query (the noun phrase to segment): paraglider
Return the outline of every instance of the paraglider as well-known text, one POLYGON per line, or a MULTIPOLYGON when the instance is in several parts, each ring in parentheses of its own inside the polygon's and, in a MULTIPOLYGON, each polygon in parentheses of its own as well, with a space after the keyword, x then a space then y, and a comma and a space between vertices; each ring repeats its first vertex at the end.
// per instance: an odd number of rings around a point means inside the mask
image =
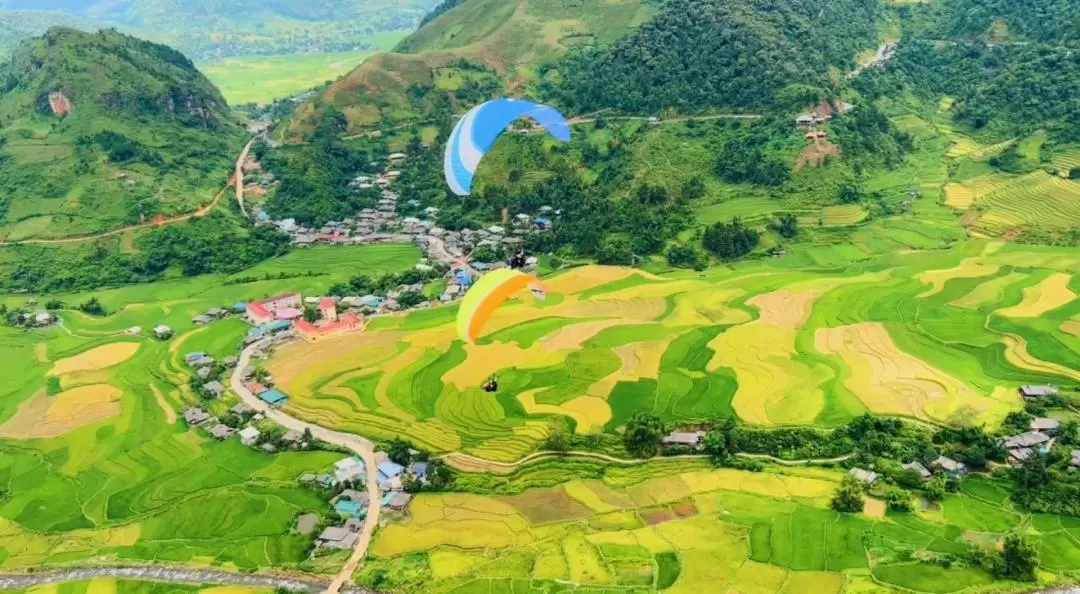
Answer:
POLYGON ((569 124, 563 115, 550 106, 519 99, 499 98, 478 105, 465 114, 454 128, 447 142, 444 158, 444 174, 451 191, 460 196, 465 196, 470 194, 474 174, 482 158, 497 138, 513 121, 526 116, 534 120, 556 139, 565 142, 570 140, 569 124))
POLYGON ((500 268, 479 278, 472 286, 463 299, 457 315, 457 327, 459 338, 472 345, 485 323, 489 320, 500 305, 520 291, 528 287, 532 290, 534 296, 543 295, 543 289, 536 277, 508 268, 500 268))

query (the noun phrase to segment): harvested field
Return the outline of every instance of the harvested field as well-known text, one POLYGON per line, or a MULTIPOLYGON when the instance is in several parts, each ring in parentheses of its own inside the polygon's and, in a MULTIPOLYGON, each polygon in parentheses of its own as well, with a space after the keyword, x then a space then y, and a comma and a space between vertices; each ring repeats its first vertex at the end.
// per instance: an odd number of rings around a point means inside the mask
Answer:
POLYGON ((788 329, 796 329, 802 326, 810 316, 814 302, 823 294, 819 291, 809 290, 793 294, 786 290, 781 290, 756 296, 748 300, 747 303, 758 308, 760 312, 760 316, 757 322, 788 329))
POLYGON ((22 404, 14 416, 0 428, 0 436, 16 439, 50 438, 68 433, 83 426, 91 424, 119 415, 121 411, 120 399, 121 391, 112 385, 98 384, 78 387, 52 396, 39 394, 22 404))
POLYGON ((1019 304, 996 311, 997 315, 1019 318, 1028 317, 1037 317, 1067 304, 1075 299, 1076 295, 1069 286, 1071 276, 1063 273, 1054 273, 1035 286, 1024 288, 1023 293, 1023 299, 1019 304))
POLYGON ((921 283, 931 285, 931 287, 916 297, 925 298, 935 295, 942 290, 947 282, 954 279, 975 278, 994 275, 999 269, 998 265, 982 263, 981 259, 971 258, 962 261, 959 266, 948 269, 928 271, 921 274, 916 277, 921 283))
POLYGON ((1008 406, 991 398, 981 397, 963 382, 900 350, 896 346, 882 324, 867 322, 838 328, 822 328, 815 333, 815 345, 820 353, 840 356, 853 372, 844 383, 874 413, 902 415, 944 421, 957 411, 968 410, 976 416, 1003 417, 1008 411, 1008 406))
POLYGON ((509 497, 502 497, 498 499, 514 508, 532 524, 536 525, 584 518, 590 516, 593 512, 587 507, 567 494, 567 491, 560 487, 544 489, 534 489, 522 494, 509 497))
POLYGON ((666 508, 643 510, 639 512, 642 520, 647 526, 652 526, 675 519, 675 514, 670 510, 666 508))
POLYGON ((139 344, 132 342, 117 342, 94 348, 75 356, 57 361, 48 373, 52 375, 60 375, 77 372, 98 370, 117 365, 132 357, 139 348, 139 344))
POLYGON ((886 502, 881 500, 870 497, 866 497, 864 500, 863 514, 868 517, 877 518, 881 518, 885 517, 887 509, 886 502))

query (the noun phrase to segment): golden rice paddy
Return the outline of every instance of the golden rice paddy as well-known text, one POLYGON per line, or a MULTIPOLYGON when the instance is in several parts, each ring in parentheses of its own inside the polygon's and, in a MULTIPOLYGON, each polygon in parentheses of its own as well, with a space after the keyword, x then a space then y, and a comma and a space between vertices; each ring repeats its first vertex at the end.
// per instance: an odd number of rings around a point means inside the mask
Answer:
POLYGON ((134 355, 139 347, 139 343, 129 342, 118 342, 96 347, 72 357, 57 361, 49 372, 50 375, 60 375, 77 372, 98 370, 120 364, 134 355))
POLYGON ((931 285, 929 289, 918 295, 919 298, 927 298, 941 291, 947 282, 954 279, 975 278, 994 275, 999 269, 998 265, 986 264, 975 258, 970 258, 963 260, 959 266, 947 269, 928 271, 921 274, 916 277, 922 283, 931 285))
POLYGON ((1025 317, 1036 317, 1063 306, 1075 299, 1076 295, 1069 286, 1071 276, 1063 273, 1054 273, 1038 284, 1024 289, 1022 301, 1017 305, 999 310, 995 313, 1003 316, 1020 318, 1025 317))
POLYGON ((752 322, 731 328, 718 335, 708 346, 716 352, 707 367, 710 371, 729 366, 735 373, 739 385, 731 404, 741 419, 754 424, 794 424, 811 422, 825 406, 825 395, 819 386, 833 374, 826 366, 808 364, 794 359, 797 329, 809 314, 811 304, 820 293, 812 292, 790 295, 785 290, 753 298, 749 303, 759 308, 760 318, 752 322))
POLYGON ((900 350, 881 323, 866 322, 837 328, 818 329, 815 335, 815 347, 820 353, 840 356, 852 371, 845 384, 873 413, 902 415, 944 421, 959 410, 972 410, 978 415, 1005 416, 1009 407, 994 399, 981 397, 963 382, 900 350))
POLYGON ((121 411, 121 390, 106 383, 76 387, 51 397, 40 393, 21 405, 14 416, 0 428, 0 436, 16 439, 50 438, 65 434, 79 428, 119 415, 121 411))

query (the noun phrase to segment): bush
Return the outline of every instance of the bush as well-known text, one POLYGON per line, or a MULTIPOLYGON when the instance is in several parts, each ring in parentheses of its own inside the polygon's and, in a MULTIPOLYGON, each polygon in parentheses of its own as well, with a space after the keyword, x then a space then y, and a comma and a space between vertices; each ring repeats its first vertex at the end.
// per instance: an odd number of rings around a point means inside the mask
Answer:
POLYGON ((885 491, 885 500, 889 510, 903 512, 908 512, 912 511, 912 497, 910 492, 900 488, 892 487, 885 491))

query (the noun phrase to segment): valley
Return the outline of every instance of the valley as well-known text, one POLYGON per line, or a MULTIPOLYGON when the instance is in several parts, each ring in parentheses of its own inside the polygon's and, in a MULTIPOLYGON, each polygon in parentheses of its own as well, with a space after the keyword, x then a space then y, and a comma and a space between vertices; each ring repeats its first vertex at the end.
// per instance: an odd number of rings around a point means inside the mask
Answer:
POLYGON ((1076 0, 803 1, 703 0, 410 0, 300 5, 293 1, 23 3, 0 2, 0 190, 0 590, 24 594, 278 594, 286 591, 415 594, 871 593, 974 594, 1038 592, 1074 587, 1080 575, 1080 159, 1076 0), (526 98, 558 109, 572 132, 561 142, 530 118, 497 125, 497 140, 467 156, 476 166, 468 196, 451 192, 444 172, 446 141, 469 108, 501 96, 526 98), (514 294, 487 285, 509 266, 536 277, 514 294))

